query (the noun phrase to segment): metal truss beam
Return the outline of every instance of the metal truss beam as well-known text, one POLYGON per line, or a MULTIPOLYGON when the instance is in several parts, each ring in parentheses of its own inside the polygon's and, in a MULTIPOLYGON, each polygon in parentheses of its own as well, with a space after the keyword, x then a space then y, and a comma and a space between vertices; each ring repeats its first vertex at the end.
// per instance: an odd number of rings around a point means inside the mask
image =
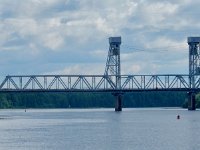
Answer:
MULTIPOLYGON (((0 85, 0 92, 6 92, 13 91, 11 92, 20 91, 24 92, 29 91, 35 91, 39 92, 41 91, 45 92, 51 91, 76 92, 80 91, 81 92, 96 92, 119 91, 125 92, 138 91, 187 91, 191 90, 190 84, 190 80, 189 75, 173 75, 120 75, 121 81, 121 87, 112 86, 112 82, 109 82, 108 78, 112 78, 115 76, 101 75, 48 75, 14 76, 6 76, 0 85)), ((193 90, 199 90, 200 86, 200 76, 194 77, 197 79, 193 90)))

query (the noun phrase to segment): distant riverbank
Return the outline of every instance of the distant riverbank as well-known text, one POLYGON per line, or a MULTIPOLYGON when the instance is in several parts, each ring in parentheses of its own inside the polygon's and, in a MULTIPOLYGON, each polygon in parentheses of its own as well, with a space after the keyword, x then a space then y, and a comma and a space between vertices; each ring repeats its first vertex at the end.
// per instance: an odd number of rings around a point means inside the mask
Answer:
MULTIPOLYGON (((115 97, 110 93, 0 93, 0 108, 56 108, 113 108, 115 104, 115 97)), ((123 107, 129 108, 132 107, 138 108, 136 107, 180 107, 187 106, 187 94, 183 92, 138 92, 133 93, 125 93, 123 96, 123 107)), ((197 95, 197 99, 199 99, 199 95, 197 95)), ((200 103, 197 103, 198 107, 200 103)))

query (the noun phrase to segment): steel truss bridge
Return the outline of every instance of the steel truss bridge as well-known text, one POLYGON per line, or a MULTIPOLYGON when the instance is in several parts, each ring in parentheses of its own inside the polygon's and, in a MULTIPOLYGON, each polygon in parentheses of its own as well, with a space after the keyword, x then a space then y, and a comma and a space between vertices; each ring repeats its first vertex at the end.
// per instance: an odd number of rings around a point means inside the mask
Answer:
POLYGON ((12 91, 21 92, 53 92, 51 91, 58 92, 114 92, 119 91, 123 92, 144 91, 189 91, 191 90, 196 91, 200 91, 200 76, 196 76, 197 80, 195 84, 195 88, 191 88, 190 83, 190 75, 120 75, 121 81, 121 87, 117 88, 115 84, 110 80, 116 76, 98 75, 33 75, 31 76, 6 76, 0 86, 0 91, 5 92, 14 92, 12 91))
POLYGON ((200 37, 188 37, 189 53, 189 74, 176 74, 154 75, 121 75, 120 49, 121 41, 121 37, 109 37, 109 48, 105 71, 104 75, 19 75, 9 75, 5 77, 0 85, 0 92, 111 92, 116 98, 116 102, 115 111, 122 111, 122 94, 126 92, 143 91, 183 91, 188 92, 188 110, 195 110, 195 94, 200 91, 200 37))

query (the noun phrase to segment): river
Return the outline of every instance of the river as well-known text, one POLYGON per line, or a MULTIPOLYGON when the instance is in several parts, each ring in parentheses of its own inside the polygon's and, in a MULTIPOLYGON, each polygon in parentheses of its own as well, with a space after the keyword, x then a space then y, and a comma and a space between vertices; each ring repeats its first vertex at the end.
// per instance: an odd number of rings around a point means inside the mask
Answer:
POLYGON ((78 150, 200 150, 200 111, 189 111, 184 109, 166 108, 145 108, 143 109, 125 109, 121 112, 114 112, 114 109, 27 109, 26 112, 22 109, 4 110, 0 110, 0 150, 78 150), (180 115, 180 119, 177 119, 177 115, 180 115))

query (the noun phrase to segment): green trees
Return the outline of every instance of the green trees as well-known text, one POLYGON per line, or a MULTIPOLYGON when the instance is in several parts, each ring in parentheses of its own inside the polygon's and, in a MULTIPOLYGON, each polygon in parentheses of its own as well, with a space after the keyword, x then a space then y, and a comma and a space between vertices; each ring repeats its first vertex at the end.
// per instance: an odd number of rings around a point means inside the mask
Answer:
POLYGON ((0 98, 0 108, 11 108, 12 106, 11 101, 7 99, 6 95, 2 94, 0 98))
MULTIPOLYGON (((46 92, 48 93, 0 93, 0 108, 93 108, 102 107, 113 108, 115 104, 115 97, 110 93, 50 93, 46 92)), ((186 93, 178 92, 136 92, 134 93, 125 93, 123 96, 123 107, 181 107, 183 104, 186 98, 186 93)), ((200 100, 200 95, 198 95, 198 99, 200 100)))
POLYGON ((181 107, 185 101, 186 93, 180 92, 140 92, 136 93, 129 93, 125 94, 123 99, 124 103, 124 107, 181 107))
MULTIPOLYGON (((196 96, 196 108, 200 108, 200 94, 199 92, 196 96)), ((185 101, 182 106, 183 108, 187 108, 188 106, 188 98, 186 97, 185 101)))
POLYGON ((199 108, 200 108, 200 93, 196 95, 196 107, 199 108))

